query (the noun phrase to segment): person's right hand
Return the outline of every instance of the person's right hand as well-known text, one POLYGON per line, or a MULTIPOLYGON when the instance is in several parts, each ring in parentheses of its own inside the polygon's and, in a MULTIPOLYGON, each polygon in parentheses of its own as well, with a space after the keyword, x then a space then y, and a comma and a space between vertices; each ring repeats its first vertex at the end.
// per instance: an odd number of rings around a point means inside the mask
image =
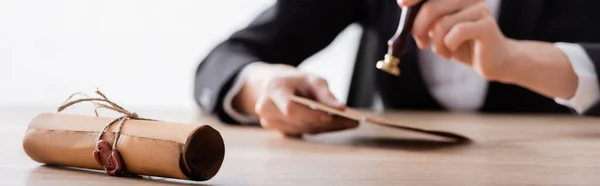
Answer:
POLYGON ((293 67, 285 65, 274 65, 262 64, 248 70, 246 81, 241 91, 234 99, 234 108, 241 112, 259 117, 261 126, 265 128, 278 131, 288 136, 298 136, 304 134, 314 134, 337 131, 358 127, 358 122, 348 119, 331 115, 321 111, 315 110, 295 102, 289 99, 289 95, 295 95, 311 99, 341 110, 345 109, 345 105, 338 102, 329 89, 326 81, 320 77, 299 71, 293 67))

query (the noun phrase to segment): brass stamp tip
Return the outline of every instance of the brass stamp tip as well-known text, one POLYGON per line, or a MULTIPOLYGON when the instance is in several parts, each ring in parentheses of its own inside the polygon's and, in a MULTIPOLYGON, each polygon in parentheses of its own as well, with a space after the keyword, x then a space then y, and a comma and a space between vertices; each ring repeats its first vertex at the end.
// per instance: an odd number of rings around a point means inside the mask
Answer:
POLYGON ((376 67, 381 70, 393 75, 398 76, 400 75, 400 70, 398 66, 399 62, 399 59, 395 57, 390 55, 386 55, 385 58, 385 60, 379 61, 377 62, 376 67))
POLYGON ((385 62, 383 61, 378 61, 376 67, 381 70, 393 75, 398 76, 399 76, 400 72, 399 68, 396 66, 391 66, 385 62))

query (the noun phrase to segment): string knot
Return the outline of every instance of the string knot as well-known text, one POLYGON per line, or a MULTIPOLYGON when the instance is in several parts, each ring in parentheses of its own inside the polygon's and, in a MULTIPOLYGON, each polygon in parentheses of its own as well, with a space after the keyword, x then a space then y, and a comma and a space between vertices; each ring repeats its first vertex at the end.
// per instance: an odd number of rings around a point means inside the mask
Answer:
POLYGON ((136 114, 138 113, 133 112, 129 114, 128 113, 128 117, 131 119, 137 119, 140 117, 136 114))

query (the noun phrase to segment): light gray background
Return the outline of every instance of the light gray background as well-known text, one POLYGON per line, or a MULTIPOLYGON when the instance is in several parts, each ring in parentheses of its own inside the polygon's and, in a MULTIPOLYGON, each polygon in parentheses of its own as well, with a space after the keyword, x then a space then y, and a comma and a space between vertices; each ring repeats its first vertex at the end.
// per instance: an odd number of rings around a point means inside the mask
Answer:
MULTIPOLYGON (((80 0, 0 0, 0 105, 9 107, 35 104, 56 105, 61 103, 73 92, 82 92, 92 93, 97 87, 115 100, 131 108, 154 107, 189 109, 197 108, 192 97, 193 79, 196 66, 209 50, 236 30, 245 26, 260 12, 274 3, 274 0, 106 0, 99 1, 80 0)), ((324 51, 312 57, 301 68, 317 74, 328 80, 335 95, 343 101, 346 97, 350 75, 358 43, 360 28, 354 24, 345 31, 324 51)))

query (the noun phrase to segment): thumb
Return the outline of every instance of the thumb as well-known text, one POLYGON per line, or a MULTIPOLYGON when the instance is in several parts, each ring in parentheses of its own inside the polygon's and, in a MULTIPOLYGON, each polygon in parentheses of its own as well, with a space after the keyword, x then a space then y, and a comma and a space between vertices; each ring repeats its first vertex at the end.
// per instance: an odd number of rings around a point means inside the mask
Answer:
POLYGON ((325 80, 319 78, 313 81, 312 82, 310 86, 311 91, 314 96, 316 100, 329 106, 340 110, 344 110, 346 107, 344 104, 339 102, 331 92, 327 83, 325 80))

